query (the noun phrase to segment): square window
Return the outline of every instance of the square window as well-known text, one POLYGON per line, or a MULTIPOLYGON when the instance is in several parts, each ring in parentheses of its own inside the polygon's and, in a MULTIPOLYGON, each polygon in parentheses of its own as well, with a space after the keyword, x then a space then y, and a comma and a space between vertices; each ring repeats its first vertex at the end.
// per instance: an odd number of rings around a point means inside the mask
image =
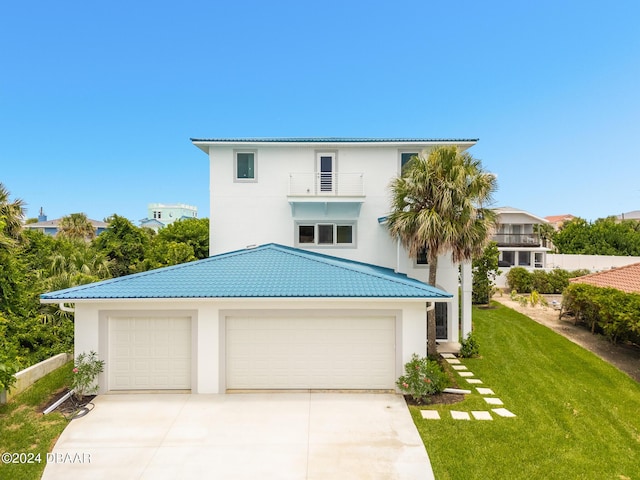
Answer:
POLYGON ((413 157, 418 155, 418 153, 414 152, 402 152, 401 155, 401 173, 403 172, 406 165, 410 160, 413 157))
POLYGON ((315 243, 315 225, 300 225, 298 233, 298 242, 301 244, 307 244, 311 243, 311 244, 315 243))
POLYGON ((236 180, 255 180, 256 177, 255 172, 255 152, 236 152, 236 180))
POLYGON ((353 225, 337 225, 336 230, 337 244, 349 244, 353 243, 353 225))
POLYGON ((530 252, 526 251, 521 251, 519 252, 518 253, 518 265, 521 266, 530 266, 531 262, 531 256, 530 252))
POLYGON ((334 244, 334 233, 333 229, 334 225, 332 224, 318 224, 318 244, 334 244))
POLYGON ((510 266, 514 266, 515 264, 515 252, 511 251, 506 251, 502 252, 502 260, 510 266))

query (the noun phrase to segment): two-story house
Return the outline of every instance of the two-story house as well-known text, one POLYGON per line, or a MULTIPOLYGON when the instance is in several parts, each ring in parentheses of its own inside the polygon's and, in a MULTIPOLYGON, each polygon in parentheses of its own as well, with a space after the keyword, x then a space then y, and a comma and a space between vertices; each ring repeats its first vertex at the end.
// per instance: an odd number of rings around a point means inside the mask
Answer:
POLYGON ((428 266, 423 258, 411 258, 389 234, 385 222, 390 206, 389 184, 413 154, 442 145, 455 145, 464 150, 475 144, 476 140, 286 138, 278 139, 193 139, 193 143, 207 154, 210 167, 211 222, 211 258, 42 295, 41 302, 72 304, 75 309, 75 352, 95 350, 107 362, 100 378, 100 391, 181 389, 201 393, 219 393, 239 389, 392 389, 412 354, 426 355, 426 309, 436 308, 441 343, 455 343, 471 329, 471 267, 453 264, 446 254, 439 259, 437 287, 426 285, 428 266))
POLYGON ((549 250, 544 244, 536 226, 549 223, 546 219, 537 216, 526 211, 511 207, 498 207, 493 210, 497 213, 498 221, 497 229, 491 240, 497 243, 499 254, 499 267, 502 273, 496 280, 496 286, 501 287, 506 287, 506 275, 512 267, 523 267, 529 269, 546 268, 546 255, 549 250))

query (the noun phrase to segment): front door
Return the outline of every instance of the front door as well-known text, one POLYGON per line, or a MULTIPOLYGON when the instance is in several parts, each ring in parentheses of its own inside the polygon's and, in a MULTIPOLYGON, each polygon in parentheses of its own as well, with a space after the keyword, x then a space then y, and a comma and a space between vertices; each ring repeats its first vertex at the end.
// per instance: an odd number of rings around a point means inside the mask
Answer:
POLYGON ((331 153, 318 153, 318 163, 317 167, 318 173, 319 189, 320 193, 330 193, 334 192, 335 184, 334 180, 335 164, 335 154, 331 153))

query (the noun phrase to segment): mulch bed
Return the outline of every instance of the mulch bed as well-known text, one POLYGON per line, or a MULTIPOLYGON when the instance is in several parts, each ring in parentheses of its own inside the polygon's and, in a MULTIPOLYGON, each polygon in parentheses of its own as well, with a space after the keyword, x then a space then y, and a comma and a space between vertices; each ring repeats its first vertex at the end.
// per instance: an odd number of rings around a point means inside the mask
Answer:
POLYGON ((422 406, 428 405, 447 404, 453 404, 461 402, 464 400, 465 396, 464 394, 441 393, 435 395, 429 396, 429 403, 419 403, 415 402, 412 396, 408 395, 404 395, 405 400, 407 405, 422 406))

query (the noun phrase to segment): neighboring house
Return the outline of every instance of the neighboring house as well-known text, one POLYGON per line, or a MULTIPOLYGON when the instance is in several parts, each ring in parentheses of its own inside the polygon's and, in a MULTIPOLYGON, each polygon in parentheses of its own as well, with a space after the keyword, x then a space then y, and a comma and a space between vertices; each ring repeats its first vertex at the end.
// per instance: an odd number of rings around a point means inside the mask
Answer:
MULTIPOLYGON (((38 222, 34 223, 30 223, 23 225, 23 229, 37 230, 51 236, 56 236, 59 232, 59 224, 62 218, 51 220, 47 220, 47 217, 41 213, 38 218, 38 222)), ((108 228, 108 223, 101 221, 90 219, 87 220, 92 224, 96 231, 96 236, 100 234, 108 228)))
POLYGON ((616 217, 618 221, 625 220, 633 220, 640 221, 640 210, 637 210, 625 213, 624 213, 616 217))
POLYGON ((564 214, 560 215, 547 216, 543 218, 553 227, 556 232, 566 223, 576 218, 576 217, 570 214, 564 214))
POLYGON ((148 206, 148 217, 144 219, 140 220, 140 226, 153 229, 156 232, 178 220, 193 218, 197 218, 197 207, 184 204, 172 204, 150 203, 148 206))
POLYGON ((512 267, 523 267, 529 269, 546 268, 546 254, 551 249, 544 247, 540 236, 536 231, 535 226, 546 224, 547 220, 522 210, 511 207, 499 207, 494 209, 498 218, 498 225, 495 233, 491 239, 497 243, 499 254, 499 267, 502 274, 496 278, 496 286, 501 287, 506 286, 506 275, 512 267))
POLYGON ((599 287, 605 287, 617 289, 627 293, 636 293, 640 294, 640 263, 635 263, 630 265, 625 266, 570 279, 570 283, 578 283, 587 284, 599 287))
POLYGON ((423 256, 412 258, 388 233, 384 220, 390 205, 389 184, 413 154, 441 145, 456 145, 463 150, 475 144, 476 140, 318 139, 230 139, 192 140, 209 155, 211 204, 211 255, 208 259, 41 295, 42 302, 75 304, 75 352, 95 350, 107 362, 100 378, 101 392, 124 389, 180 389, 203 393, 222 393, 233 389, 343 388, 392 390, 411 354, 426 355, 426 308, 436 308, 441 342, 454 342, 471 330, 471 265, 454 265, 446 255, 439 259, 437 287, 426 286, 428 267, 423 256))

